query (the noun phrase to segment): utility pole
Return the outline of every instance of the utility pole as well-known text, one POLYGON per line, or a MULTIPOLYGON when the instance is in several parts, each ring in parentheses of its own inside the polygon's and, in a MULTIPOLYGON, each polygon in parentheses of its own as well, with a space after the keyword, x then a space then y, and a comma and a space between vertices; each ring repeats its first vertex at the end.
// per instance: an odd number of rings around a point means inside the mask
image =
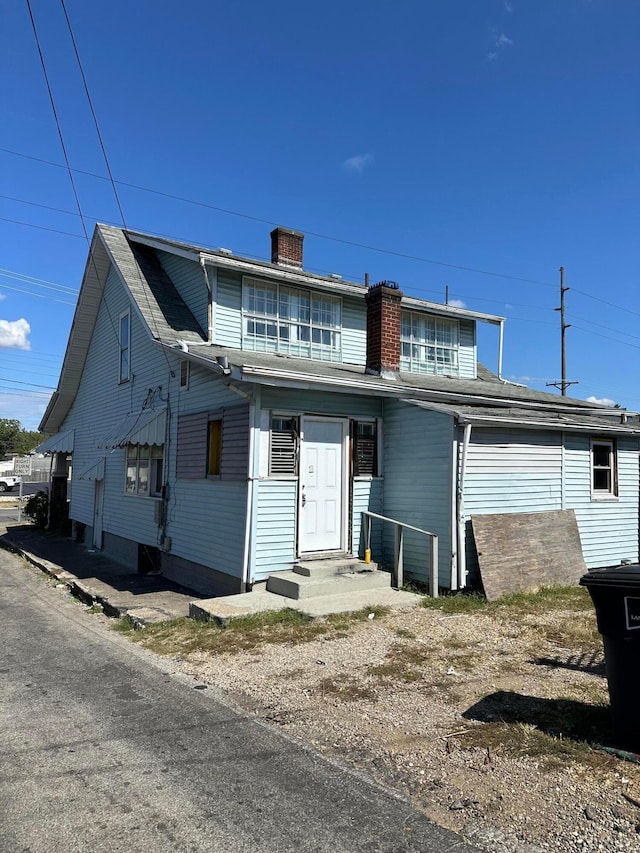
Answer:
POLYGON ((566 396, 566 389, 571 385, 578 384, 578 380, 568 381, 566 378, 566 329, 570 328, 570 324, 565 323, 565 294, 570 288, 564 286, 564 267, 559 267, 560 277, 560 307, 553 309, 560 312, 561 328, 561 380, 558 382, 547 382, 546 385, 560 388, 562 396, 566 396))

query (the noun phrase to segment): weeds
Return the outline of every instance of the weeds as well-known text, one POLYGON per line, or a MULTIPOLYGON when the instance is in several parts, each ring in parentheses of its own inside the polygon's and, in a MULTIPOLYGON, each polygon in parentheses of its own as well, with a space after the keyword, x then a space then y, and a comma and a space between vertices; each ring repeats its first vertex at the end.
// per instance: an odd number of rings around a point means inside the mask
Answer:
POLYGON ((168 656, 184 656, 194 653, 233 654, 271 644, 295 645, 312 641, 321 636, 343 637, 357 624, 368 619, 371 613, 379 618, 387 612, 387 608, 371 607, 352 613, 333 615, 323 619, 315 619, 292 609, 269 611, 233 618, 223 625, 184 618, 148 625, 143 631, 136 631, 128 618, 120 619, 114 626, 116 630, 156 653, 168 656))

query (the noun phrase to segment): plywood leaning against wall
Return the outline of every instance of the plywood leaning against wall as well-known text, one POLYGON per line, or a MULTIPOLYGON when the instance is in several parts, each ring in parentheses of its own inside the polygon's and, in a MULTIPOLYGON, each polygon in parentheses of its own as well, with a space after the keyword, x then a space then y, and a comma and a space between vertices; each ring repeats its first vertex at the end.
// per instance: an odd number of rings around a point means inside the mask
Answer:
POLYGON ((544 586, 576 584, 586 569, 576 517, 572 509, 545 512, 479 515, 472 515, 471 520, 481 578, 487 599, 494 600, 508 593, 534 591, 544 586))

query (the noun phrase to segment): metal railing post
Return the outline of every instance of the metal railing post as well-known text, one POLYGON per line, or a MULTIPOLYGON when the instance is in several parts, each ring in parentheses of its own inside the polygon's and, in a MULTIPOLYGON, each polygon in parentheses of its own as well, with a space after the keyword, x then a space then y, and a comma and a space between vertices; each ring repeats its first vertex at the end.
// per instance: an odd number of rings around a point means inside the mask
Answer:
POLYGON ((404 530, 403 526, 397 526, 398 536, 398 554, 396 572, 397 589, 401 589, 403 585, 403 552, 404 530))

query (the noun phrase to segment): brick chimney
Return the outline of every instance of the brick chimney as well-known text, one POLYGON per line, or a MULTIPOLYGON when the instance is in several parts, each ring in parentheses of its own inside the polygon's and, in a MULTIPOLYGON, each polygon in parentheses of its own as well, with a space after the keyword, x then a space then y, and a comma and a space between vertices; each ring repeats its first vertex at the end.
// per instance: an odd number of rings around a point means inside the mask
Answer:
POLYGON ((277 227, 271 233, 271 248, 272 246, 271 259, 272 263, 301 269, 303 258, 303 246, 304 234, 293 230, 277 227))
POLYGON ((383 281, 370 287, 365 296, 367 307, 367 332, 366 373, 387 378, 396 378, 399 370, 401 318, 401 300, 403 295, 395 282, 383 281))

